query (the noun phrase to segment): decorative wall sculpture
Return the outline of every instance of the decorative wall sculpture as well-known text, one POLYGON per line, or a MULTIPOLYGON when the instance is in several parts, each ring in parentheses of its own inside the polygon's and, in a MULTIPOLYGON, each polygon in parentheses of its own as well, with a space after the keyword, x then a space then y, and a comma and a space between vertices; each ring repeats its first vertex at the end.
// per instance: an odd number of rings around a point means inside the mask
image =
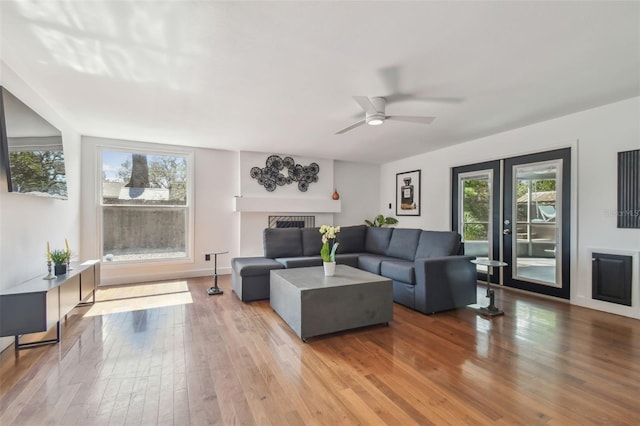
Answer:
POLYGON ((267 158, 266 163, 264 168, 256 167, 251 167, 250 176, 257 180, 260 185, 264 186, 267 191, 271 192, 275 190, 277 186, 281 186, 297 182, 299 191, 306 192, 310 183, 314 183, 318 181, 319 165, 315 162, 305 166, 296 163, 292 157, 287 157, 283 158, 277 155, 272 155, 267 158))

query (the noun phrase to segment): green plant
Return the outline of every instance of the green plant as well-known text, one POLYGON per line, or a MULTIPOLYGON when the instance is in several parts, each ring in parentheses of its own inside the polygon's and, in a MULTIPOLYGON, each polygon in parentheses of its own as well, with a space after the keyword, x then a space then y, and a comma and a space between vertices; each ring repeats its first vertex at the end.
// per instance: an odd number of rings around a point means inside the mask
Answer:
POLYGON ((365 219, 365 222, 368 226, 373 227, 382 227, 388 225, 394 225, 398 223, 398 219, 397 219, 393 217, 386 217, 386 218, 381 214, 377 216, 372 221, 365 219))
POLYGON ((51 259, 55 265, 57 265, 66 264, 67 262, 70 257, 70 252, 69 252, 65 250, 51 250, 50 255, 51 259))

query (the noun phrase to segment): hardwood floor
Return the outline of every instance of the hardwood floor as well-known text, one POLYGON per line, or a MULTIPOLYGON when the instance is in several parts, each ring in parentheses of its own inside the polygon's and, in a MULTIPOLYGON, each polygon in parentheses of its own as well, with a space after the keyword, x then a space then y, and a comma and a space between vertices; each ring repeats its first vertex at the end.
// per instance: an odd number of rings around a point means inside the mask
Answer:
MULTIPOLYGON (((640 321, 572 306, 547 299, 496 289, 496 303, 507 315, 487 320, 466 309, 427 316, 395 304, 393 321, 387 326, 376 326, 315 338, 303 344, 265 301, 242 303, 231 290, 229 275, 219 278, 224 296, 206 296, 212 278, 199 278, 169 285, 164 306, 154 294, 131 287, 99 294, 99 298, 120 299, 96 303, 101 311, 89 307, 77 308, 62 327, 62 343, 21 351, 17 359, 10 347, 0 356, 0 425, 34 425, 245 424, 249 425, 454 424, 640 424, 640 321)), ((485 306, 484 288, 478 288, 479 302, 485 306)))

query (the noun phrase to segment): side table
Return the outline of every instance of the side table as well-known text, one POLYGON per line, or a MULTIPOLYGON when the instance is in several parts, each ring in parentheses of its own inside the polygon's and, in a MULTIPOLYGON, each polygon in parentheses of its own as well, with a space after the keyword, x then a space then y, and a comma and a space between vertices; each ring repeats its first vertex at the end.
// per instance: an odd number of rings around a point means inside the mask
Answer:
POLYGON ((486 295, 489 299, 490 302, 488 307, 472 308, 479 314, 492 317, 502 315, 505 313, 495 306, 495 294, 493 289, 491 289, 491 277, 494 267, 500 268, 508 265, 507 263, 500 261, 485 259, 475 259, 470 262, 479 265, 487 266, 487 290, 486 295))
POLYGON ((228 254, 228 251, 210 251, 205 253, 205 260, 210 260, 210 256, 213 255, 214 257, 214 276, 213 274, 214 282, 214 286, 207 289, 207 295, 219 295, 223 294, 223 290, 218 287, 217 261, 217 255, 228 254))

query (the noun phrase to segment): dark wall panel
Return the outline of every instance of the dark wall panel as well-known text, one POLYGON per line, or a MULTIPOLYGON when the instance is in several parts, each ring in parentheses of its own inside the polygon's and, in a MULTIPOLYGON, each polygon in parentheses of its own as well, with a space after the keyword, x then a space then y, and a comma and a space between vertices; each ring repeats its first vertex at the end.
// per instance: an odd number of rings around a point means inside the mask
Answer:
POLYGON ((633 150, 618 153, 618 195, 617 228, 640 228, 640 150, 633 150))
POLYGON ((631 289, 632 275, 632 257, 630 256, 608 254, 607 253, 592 253, 592 298, 595 299, 630 306, 632 305, 632 293, 631 289))

